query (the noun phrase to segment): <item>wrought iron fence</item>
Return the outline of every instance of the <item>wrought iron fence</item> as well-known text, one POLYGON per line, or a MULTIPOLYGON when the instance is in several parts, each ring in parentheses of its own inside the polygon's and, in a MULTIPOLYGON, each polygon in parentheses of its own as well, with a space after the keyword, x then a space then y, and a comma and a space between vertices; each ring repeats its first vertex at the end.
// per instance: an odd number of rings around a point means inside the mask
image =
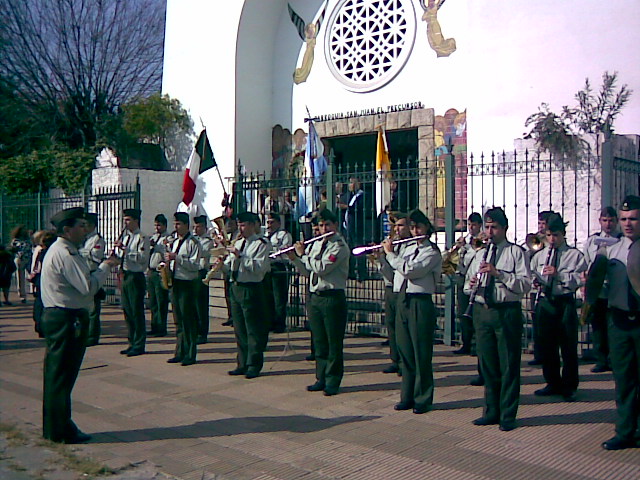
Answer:
MULTIPOLYGON (((599 230, 598 217, 603 203, 603 163, 598 156, 586 156, 578 161, 561 160, 524 150, 454 158, 445 154, 432 160, 417 160, 414 156, 395 160, 390 180, 394 183, 390 210, 408 211, 420 207, 433 222, 437 231, 434 238, 443 252, 457 236, 466 231, 466 216, 475 211, 481 213, 494 206, 503 207, 509 219, 508 238, 516 244, 523 245, 527 234, 538 231, 537 219, 539 211, 552 210, 560 213, 569 224, 567 228, 567 242, 581 248, 588 235, 599 230), (447 209, 453 217, 453 231, 446 232, 447 209), (454 199, 447 206, 446 198, 454 199), (445 168, 449 160, 451 169, 445 168)), ((270 211, 280 214, 286 229, 297 239, 302 231, 310 235, 309 219, 296 212, 296 200, 301 190, 314 184, 317 207, 325 205, 338 213, 342 231, 351 247, 381 241, 388 230, 386 213, 376 211, 375 184, 379 174, 369 166, 348 165, 342 168, 330 164, 325 174, 314 181, 299 177, 268 179, 264 173, 236 177, 233 188, 237 211, 248 210, 261 213, 263 220, 270 211), (359 189, 363 192, 357 208, 345 208, 359 189), (345 211, 350 211, 357 232, 348 232, 345 211)), ((352 259, 347 290, 348 309, 348 332, 358 334, 385 335, 383 303, 384 285, 375 265, 366 259, 352 259)), ((436 339, 450 343, 459 341, 459 334, 454 317, 454 288, 448 278, 443 278, 434 299, 438 313, 436 339)), ((617 205, 625 194, 640 192, 640 163, 617 159, 612 162, 611 204, 617 205)), ((290 277, 289 326, 304 327, 306 320, 307 279, 294 272, 290 277)), ((528 296, 523 301, 526 325, 522 348, 530 350, 532 339, 531 300, 528 296)), ((588 350, 591 340, 590 328, 586 326, 580 331, 580 344, 583 351, 588 350)))

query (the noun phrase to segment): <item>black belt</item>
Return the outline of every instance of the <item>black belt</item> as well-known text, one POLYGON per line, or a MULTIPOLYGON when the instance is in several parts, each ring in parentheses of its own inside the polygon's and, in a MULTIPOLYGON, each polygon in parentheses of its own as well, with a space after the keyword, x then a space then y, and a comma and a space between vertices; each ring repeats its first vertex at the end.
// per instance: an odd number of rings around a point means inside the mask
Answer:
POLYGON ((521 303, 519 302, 503 302, 501 303, 495 303, 494 305, 490 306, 489 306, 485 304, 477 304, 487 309, 502 310, 512 308, 521 307, 521 303))
POLYGON ((242 282, 234 281, 230 283, 240 286, 247 287, 253 287, 258 286, 262 284, 262 282, 242 282))
POLYGON ((328 289, 326 290, 319 291, 313 292, 311 292, 312 295, 316 295, 322 297, 330 297, 344 294, 344 290, 342 289, 328 289))
POLYGON ((405 296, 408 298, 427 299, 431 299, 432 298, 432 294, 428 293, 414 293, 408 292, 410 293, 405 293, 405 296))
POLYGON ((619 309, 615 307, 609 307, 614 317, 620 318, 624 321, 627 321, 634 325, 640 325, 640 311, 627 311, 619 309))
POLYGON ((59 310, 70 313, 74 314, 78 314, 83 312, 87 310, 85 309, 80 308, 78 309, 62 307, 45 307, 44 310, 50 310, 48 311, 55 310, 59 310))
POLYGON ((144 272, 137 272, 125 270, 123 271, 125 276, 130 275, 144 275, 144 272))
POLYGON ((553 295, 549 296, 545 295, 546 299, 552 302, 568 302, 575 301, 575 297, 573 293, 568 294, 558 295, 553 295))

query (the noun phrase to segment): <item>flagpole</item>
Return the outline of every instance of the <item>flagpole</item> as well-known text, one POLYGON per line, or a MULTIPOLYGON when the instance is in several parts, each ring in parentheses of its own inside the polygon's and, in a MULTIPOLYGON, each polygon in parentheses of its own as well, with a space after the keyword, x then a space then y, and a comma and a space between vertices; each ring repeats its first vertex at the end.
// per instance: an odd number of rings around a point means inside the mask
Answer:
MULTIPOLYGON (((227 196, 227 192, 225 187, 224 182, 217 164, 217 162, 215 162, 215 168, 218 174, 221 185, 223 189, 223 192, 225 197, 227 196)), ((205 138, 209 139, 206 133, 206 125, 205 127, 203 123, 203 129, 205 133, 205 138)), ((200 155, 201 158, 205 157, 204 156, 204 144, 203 146, 203 150, 200 155)), ((202 124, 202 119, 200 119, 200 120, 202 124)))

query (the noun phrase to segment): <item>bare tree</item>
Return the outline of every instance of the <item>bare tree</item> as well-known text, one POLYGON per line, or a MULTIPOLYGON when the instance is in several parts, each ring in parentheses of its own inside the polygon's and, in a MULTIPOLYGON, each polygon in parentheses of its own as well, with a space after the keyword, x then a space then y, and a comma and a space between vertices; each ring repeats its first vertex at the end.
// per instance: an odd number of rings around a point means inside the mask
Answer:
POLYGON ((99 135, 99 129, 103 118, 114 113, 120 104, 160 91, 163 55, 165 0, 0 0, 0 80, 25 107, 31 116, 46 120, 46 126, 41 121, 39 126, 49 132, 53 141, 65 143, 71 147, 93 147, 99 135))

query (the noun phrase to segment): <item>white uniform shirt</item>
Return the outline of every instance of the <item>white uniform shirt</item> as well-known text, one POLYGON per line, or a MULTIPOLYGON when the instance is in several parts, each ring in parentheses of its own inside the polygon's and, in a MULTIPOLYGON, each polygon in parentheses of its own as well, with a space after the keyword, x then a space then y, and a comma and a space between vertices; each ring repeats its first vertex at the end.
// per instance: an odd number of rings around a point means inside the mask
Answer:
POLYGON ((228 255, 224 262, 223 270, 229 274, 231 279, 240 283, 254 283, 261 282, 270 268, 270 262, 269 255, 271 252, 271 243, 261 235, 255 234, 246 239, 242 238, 235 242, 235 248, 240 251, 239 256, 232 254, 228 255))
POLYGON ((214 243, 213 239, 206 235, 200 236, 194 235, 194 239, 198 241, 200 245, 200 255, 201 253, 200 262, 200 270, 204 270, 208 271, 210 267, 210 261, 211 257, 210 252, 213 247, 214 249, 214 243))
MULTIPOLYGON (((280 229, 269 235, 269 239, 271 243, 272 251, 275 252, 283 249, 292 245, 292 236, 285 230, 280 229)), ((283 263, 287 263, 287 259, 286 255, 281 255, 271 261, 273 263, 278 262, 283 263)))
POLYGON ((304 275, 310 277, 309 284, 310 292, 316 292, 328 290, 345 289, 349 270, 349 262, 350 250, 341 235, 335 234, 322 240, 319 240, 311 244, 311 249, 305 250, 305 254, 301 257, 295 257, 293 262, 297 269, 304 275))
POLYGON ((176 259, 170 262, 170 269, 174 274, 174 278, 178 280, 193 280, 198 278, 198 272, 200 268, 201 251, 199 242, 191 233, 187 233, 183 242, 179 237, 172 243, 171 251, 177 254, 176 259))
POLYGON ((123 270, 129 272, 145 272, 149 264, 150 246, 149 237, 148 237, 138 229, 133 232, 126 230, 122 241, 126 247, 123 258, 123 270))
POLYGON ((442 256, 440 251, 436 244, 427 239, 419 242, 406 244, 400 255, 393 252, 385 254, 389 263, 395 269, 394 282, 394 292, 400 292, 404 282, 407 281, 406 293, 410 293, 431 294, 435 293, 437 281, 440 279, 442 266, 442 256))
POLYGON ((94 272, 102 261, 104 261, 106 254, 105 255, 106 243, 105 241, 95 230, 87 236, 83 245, 79 250, 80 255, 86 260, 91 272, 94 272))
POLYGON ((542 271, 546 262, 549 252, 549 246, 545 246, 540 253, 532 258, 530 267, 537 280, 543 287, 547 287, 551 282, 552 286, 552 296, 564 295, 573 293, 582 285, 581 274, 587 270, 587 264, 582 253, 578 249, 565 245, 555 250, 555 261, 551 266, 555 265, 557 271, 556 276, 552 277, 543 276, 542 271))
POLYGON ((627 261, 630 247, 634 243, 627 237, 622 237, 618 243, 608 248, 608 253, 609 261, 607 269, 607 278, 610 286, 608 299, 609 306, 625 311, 630 311, 629 300, 629 281, 627 271, 627 261))
POLYGON ((155 271, 161 262, 164 262, 164 257, 165 253, 169 250, 167 246, 168 241, 169 237, 165 231, 163 234, 157 233, 151 236, 150 243, 151 252, 150 255, 149 266, 150 270, 155 271))

